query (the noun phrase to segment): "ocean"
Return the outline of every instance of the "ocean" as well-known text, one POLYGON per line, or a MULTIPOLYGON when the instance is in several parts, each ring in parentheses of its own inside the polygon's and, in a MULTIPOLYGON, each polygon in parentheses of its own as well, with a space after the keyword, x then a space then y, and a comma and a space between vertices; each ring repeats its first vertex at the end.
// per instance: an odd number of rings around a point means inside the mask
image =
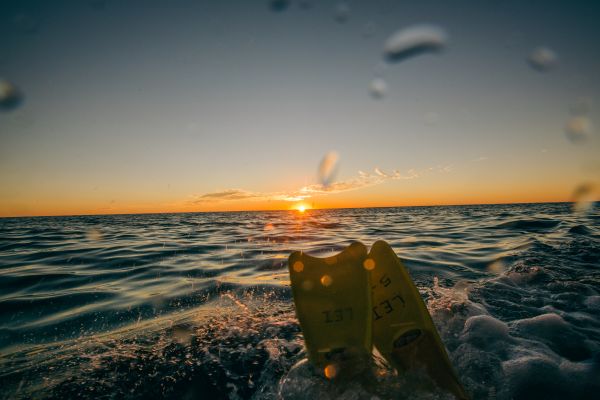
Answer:
POLYGON ((600 390, 600 208, 577 214, 569 203, 386 208, 291 211, 11 218, 0 219, 0 399, 39 398, 304 399, 427 399, 450 398, 447 394, 427 388, 419 371, 400 377, 380 362, 376 385, 364 384, 360 379, 342 384, 329 383, 311 373, 294 309, 287 270, 287 255, 298 249, 320 257, 336 253, 355 240, 370 246, 379 238, 388 241, 403 261, 426 302, 460 378, 473 399, 596 399, 600 390))

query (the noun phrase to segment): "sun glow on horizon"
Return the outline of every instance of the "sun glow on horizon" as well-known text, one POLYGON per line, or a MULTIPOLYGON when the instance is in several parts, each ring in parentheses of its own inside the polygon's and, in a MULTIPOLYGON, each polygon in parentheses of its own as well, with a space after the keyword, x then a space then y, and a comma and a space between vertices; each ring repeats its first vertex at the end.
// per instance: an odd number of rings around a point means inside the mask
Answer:
POLYGON ((301 213, 304 213, 309 207, 305 204, 301 204, 303 203, 295 205, 293 209, 301 213))

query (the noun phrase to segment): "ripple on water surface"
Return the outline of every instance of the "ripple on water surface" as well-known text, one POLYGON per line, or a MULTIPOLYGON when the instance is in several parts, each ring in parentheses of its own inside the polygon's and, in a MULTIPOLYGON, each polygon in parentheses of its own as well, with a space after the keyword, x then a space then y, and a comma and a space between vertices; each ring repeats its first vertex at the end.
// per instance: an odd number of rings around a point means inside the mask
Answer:
MULTIPOLYGON (((458 373, 473 398, 523 399, 569 397, 590 399, 600 388, 596 378, 600 365, 600 217, 593 205, 584 213, 574 212, 571 204, 479 206, 328 210, 310 210, 306 212, 263 212, 0 219, 0 381, 3 397, 17 398, 78 397, 151 397, 272 398, 282 395, 291 398, 351 396, 310 373, 291 299, 287 269, 287 255, 295 249, 326 257, 358 239, 369 245, 379 239, 387 240, 402 257, 427 303, 458 373)), ((380 360, 375 362, 379 384, 376 389, 357 380, 351 392, 382 398, 445 398, 443 393, 422 392, 423 376, 395 377, 380 360)))

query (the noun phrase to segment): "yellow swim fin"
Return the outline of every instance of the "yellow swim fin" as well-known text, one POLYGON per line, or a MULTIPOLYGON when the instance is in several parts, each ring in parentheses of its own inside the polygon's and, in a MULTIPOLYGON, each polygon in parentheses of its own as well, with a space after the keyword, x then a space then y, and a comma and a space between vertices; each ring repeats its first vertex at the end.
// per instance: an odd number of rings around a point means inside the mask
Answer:
POLYGON ((316 258, 300 252, 293 252, 289 258, 289 269, 293 296, 296 308, 296 313, 303 332, 309 360, 329 379, 353 376, 364 369, 371 357, 372 349, 372 327, 371 290, 368 271, 363 266, 367 256, 367 249, 363 244, 355 242, 338 254, 327 258, 316 258))
POLYGON ((459 399, 468 399, 467 395, 450 362, 444 346, 432 321, 428 311, 418 291, 400 260, 389 245, 383 241, 377 241, 372 247, 368 257, 365 261, 365 268, 371 272, 373 311, 373 339, 374 345, 389 363, 400 372, 406 371, 416 367, 423 367, 440 388, 447 390, 459 399))

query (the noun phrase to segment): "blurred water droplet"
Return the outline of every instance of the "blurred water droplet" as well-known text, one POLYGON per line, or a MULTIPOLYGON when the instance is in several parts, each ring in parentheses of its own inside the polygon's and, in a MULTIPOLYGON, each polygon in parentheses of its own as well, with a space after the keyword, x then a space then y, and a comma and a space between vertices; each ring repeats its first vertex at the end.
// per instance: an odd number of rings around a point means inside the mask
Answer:
POLYGON ((86 232, 86 236, 87 240, 92 241, 98 241, 102 239, 102 234, 98 229, 94 228, 92 228, 86 232))
POLYGON ((20 91, 15 85, 8 81, 0 79, 0 108, 6 110, 12 110, 18 107, 22 103, 23 99, 22 93, 20 91))
POLYGON ((332 364, 328 364, 324 369, 324 375, 329 379, 333 379, 337 375, 337 371, 335 366, 332 364))
POLYGON ((326 287, 330 286, 332 283, 332 278, 328 275, 323 275, 320 280, 321 284, 326 287))
POLYGON ((349 18, 350 11, 349 7, 346 3, 342 2, 341 2, 336 5, 334 13, 334 19, 339 23, 346 23, 349 18))
POLYGON ((398 31, 391 35, 384 44, 384 54, 387 60, 398 62, 417 55, 428 52, 437 52, 442 50, 446 45, 448 38, 446 33, 442 28, 432 25, 423 24, 421 25, 414 25, 398 31))
POLYGON ((506 266, 503 260, 499 259, 498 259, 489 264, 487 268, 489 272, 500 275, 499 274, 503 273, 506 269, 506 266))
POLYGON ((276 12, 281 12, 285 10, 289 7, 290 1, 288 0, 270 0, 269 3, 269 7, 271 11, 276 12))
POLYGON ((387 84, 384 79, 380 78, 376 78, 371 81, 371 82, 369 86, 369 91, 372 97, 378 99, 384 98, 387 92, 387 84))
POLYGON ((337 152, 331 151, 325 155, 320 164, 318 170, 319 179, 321 183, 324 187, 328 187, 335 179, 337 174, 339 157, 337 152))
POLYGON ((586 213, 590 211, 593 207, 596 200, 598 200, 595 185, 591 183, 584 183, 577 186, 573 192, 572 198, 573 202, 573 208, 575 212, 580 213, 586 213))
POLYGON ((374 269, 375 267, 375 262, 373 259, 369 258, 367 258, 363 263, 363 267, 367 270, 369 271, 374 269))
POLYGON ((308 291, 312 290, 314 286, 313 282, 309 280, 304 280, 302 284, 302 288, 306 291, 308 291))
POLYGON ((536 70, 542 72, 548 71, 552 69, 557 65, 558 61, 558 57, 556 53, 552 50, 546 47, 538 47, 533 50, 530 54, 527 60, 530 66, 536 70))
POLYGON ((565 127, 565 133, 568 139, 573 143, 577 144, 586 142, 590 138, 592 131, 592 126, 591 122, 587 117, 583 116, 575 116, 570 118, 565 127))
POLYGON ((296 261, 293 265, 293 270, 296 272, 302 272, 304 269, 304 264, 300 261, 296 261))

